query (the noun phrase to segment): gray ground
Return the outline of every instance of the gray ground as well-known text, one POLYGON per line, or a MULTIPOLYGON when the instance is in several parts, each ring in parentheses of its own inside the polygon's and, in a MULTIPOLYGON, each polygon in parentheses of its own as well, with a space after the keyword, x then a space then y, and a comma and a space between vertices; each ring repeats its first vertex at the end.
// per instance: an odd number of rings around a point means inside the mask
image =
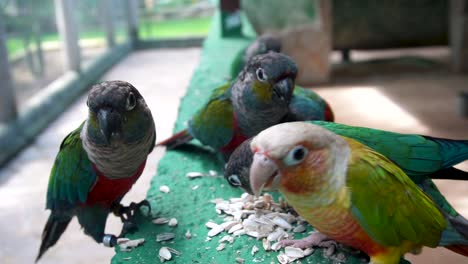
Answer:
MULTIPOLYGON (((468 90, 468 77, 454 74, 449 71, 446 65, 448 53, 446 49, 424 49, 409 52, 432 58, 436 62, 412 58, 391 61, 366 63, 361 62, 350 66, 343 66, 336 70, 331 84, 312 87, 330 102, 338 122, 404 132, 420 133, 453 138, 468 138, 468 120, 457 115, 457 95, 460 90, 468 90)), ((79 124, 86 116, 85 98, 81 97, 29 147, 19 155, 0 172, 0 263, 31 263, 36 255, 43 226, 48 215, 44 208, 45 195, 49 172, 62 138, 79 124)), ((177 112, 179 101, 187 86, 193 70, 198 62, 200 49, 164 49, 155 51, 142 51, 133 53, 104 76, 105 80, 122 79, 133 83, 142 93, 152 110, 156 120, 158 139, 163 139, 170 135, 177 112)), ((57 244, 45 254, 41 263, 108 263, 114 251, 96 244, 88 237, 84 235, 74 220, 57 244)), ((438 181, 438 185, 446 196, 463 215, 468 217, 468 182, 438 181)), ((151 155, 145 172, 126 198, 124 202, 141 200, 145 197, 149 182, 156 169, 157 162, 163 153, 163 149, 156 149, 151 155)), ((413 263, 466 263, 466 259, 444 249, 425 249, 422 255, 410 257, 413 263)), ((354 53, 356 60, 393 55, 402 55, 400 51, 395 52, 378 52, 354 53)), ((116 233, 120 231, 120 225, 117 219, 110 217, 108 232, 116 233)), ((468 170, 466 162, 459 167, 468 170)))

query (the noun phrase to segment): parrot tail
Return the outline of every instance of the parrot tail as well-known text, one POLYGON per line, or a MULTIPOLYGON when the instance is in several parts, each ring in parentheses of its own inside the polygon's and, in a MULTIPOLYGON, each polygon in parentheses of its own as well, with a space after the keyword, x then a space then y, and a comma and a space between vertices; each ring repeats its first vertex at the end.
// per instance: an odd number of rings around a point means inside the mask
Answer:
POLYGON ((192 135, 190 135, 187 129, 184 130, 163 141, 158 143, 156 146, 166 146, 168 150, 169 149, 173 149, 179 146, 188 142, 193 139, 192 135))
POLYGON ((38 255, 35 261, 36 263, 49 248, 55 244, 66 229, 72 218, 73 217, 67 216, 57 216, 52 212, 48 219, 43 231, 42 236, 42 240, 38 255))
POLYGON ((457 180, 468 180, 468 172, 452 167, 448 168, 439 170, 431 174, 430 177, 432 179, 438 179, 457 180))
POLYGON ((443 167, 446 168, 453 166, 468 159, 468 140, 456 140, 439 138, 424 136, 425 138, 434 142, 438 144, 443 154, 443 167))
POLYGON ((440 243, 448 249, 457 253, 468 257, 468 220, 464 218, 464 217, 460 215, 456 216, 450 216, 446 215, 449 223, 446 230, 442 234, 442 238, 440 243))

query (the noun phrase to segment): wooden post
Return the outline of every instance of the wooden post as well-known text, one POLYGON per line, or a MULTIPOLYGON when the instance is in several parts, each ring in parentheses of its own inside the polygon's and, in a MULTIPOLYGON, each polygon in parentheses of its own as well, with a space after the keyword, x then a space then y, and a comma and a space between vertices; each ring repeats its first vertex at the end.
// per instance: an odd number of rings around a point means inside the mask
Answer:
POLYGON ((127 10, 126 8, 127 18, 128 30, 129 38, 133 46, 137 43, 138 39, 138 20, 139 15, 138 4, 139 1, 129 0, 127 0, 127 10))
POLYGON ((16 101, 15 97, 14 88, 11 76, 6 45, 6 35, 3 15, 2 15, 0 11, 0 78, 1 82, 0 89, 0 122, 7 122, 11 121, 15 119, 17 114, 16 101))
POLYGON ((75 15, 75 1, 71 0, 54 0, 57 25, 59 33, 61 39, 65 57, 65 65, 69 70, 80 72, 80 64, 81 60, 80 49, 78 41, 79 40, 77 22, 75 15))
POLYGON ((221 18, 221 31, 222 37, 238 37, 242 36, 242 30, 240 0, 220 0, 221 18))
POLYGON ((108 47, 113 47, 115 44, 115 35, 114 22, 112 2, 111 0, 101 0, 99 3, 99 10, 101 14, 103 26, 106 34, 106 38, 108 47))
POLYGON ((449 16, 450 22, 450 41, 452 57, 452 64, 454 71, 459 72, 468 72, 468 5, 466 0, 450 0, 450 12, 449 16))

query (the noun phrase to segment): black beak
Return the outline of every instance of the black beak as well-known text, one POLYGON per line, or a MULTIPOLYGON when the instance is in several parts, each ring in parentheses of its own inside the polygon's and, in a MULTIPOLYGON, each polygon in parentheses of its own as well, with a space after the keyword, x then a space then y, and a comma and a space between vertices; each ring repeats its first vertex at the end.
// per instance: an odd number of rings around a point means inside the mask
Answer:
POLYGON ((110 143, 112 137, 120 133, 121 127, 121 118, 120 114, 116 111, 112 109, 108 108, 103 108, 98 111, 98 115, 97 116, 100 129, 100 130, 104 137, 106 144, 110 143))
POLYGON ((291 99, 293 92, 294 86, 294 82, 292 78, 288 77, 287 77, 280 80, 274 84, 273 89, 274 92, 279 99, 288 103, 292 100, 291 99))

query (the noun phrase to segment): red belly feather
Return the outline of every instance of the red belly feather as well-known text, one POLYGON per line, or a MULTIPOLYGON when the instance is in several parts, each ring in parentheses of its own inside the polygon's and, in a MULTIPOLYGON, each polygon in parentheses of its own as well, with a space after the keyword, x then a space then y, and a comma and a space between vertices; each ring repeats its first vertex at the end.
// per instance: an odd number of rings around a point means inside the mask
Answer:
POLYGON ((130 189, 134 183, 138 180, 144 169, 146 163, 146 159, 138 168, 134 175, 130 177, 119 179, 110 179, 106 177, 93 165, 94 170, 97 172, 97 179, 88 196, 85 204, 88 205, 101 204, 109 208, 111 204, 118 199, 122 198, 130 189))

